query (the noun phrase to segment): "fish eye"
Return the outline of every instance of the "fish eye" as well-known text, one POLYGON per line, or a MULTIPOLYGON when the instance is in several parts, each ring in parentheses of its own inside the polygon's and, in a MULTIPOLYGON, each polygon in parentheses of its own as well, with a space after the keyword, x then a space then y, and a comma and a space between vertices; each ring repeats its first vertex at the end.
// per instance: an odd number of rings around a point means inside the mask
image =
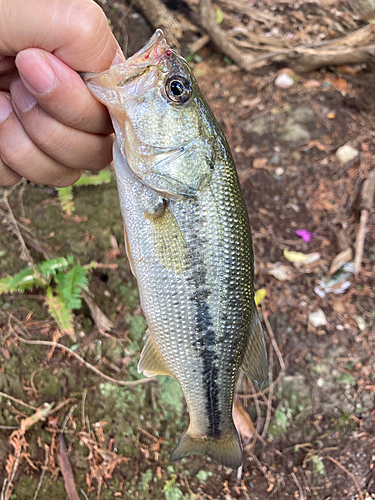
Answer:
POLYGON ((172 101, 176 103, 183 103, 187 102, 190 98, 192 94, 192 90, 191 83, 184 77, 180 75, 173 75, 167 79, 165 86, 167 97, 172 101))

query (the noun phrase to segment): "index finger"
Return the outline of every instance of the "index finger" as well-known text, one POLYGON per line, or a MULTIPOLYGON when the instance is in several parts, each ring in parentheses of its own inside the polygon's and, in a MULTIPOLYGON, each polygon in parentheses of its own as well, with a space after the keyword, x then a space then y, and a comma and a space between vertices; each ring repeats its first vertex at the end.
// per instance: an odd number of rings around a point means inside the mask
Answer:
POLYGON ((35 2, 28 0, 0 0, 1 19, 5 20, 4 24, 0 23, 0 54, 12 56, 27 48, 34 47, 40 48, 52 53, 73 69, 77 71, 89 71, 96 72, 108 69, 116 54, 120 49, 109 27, 104 12, 93 0, 39 0, 35 2))

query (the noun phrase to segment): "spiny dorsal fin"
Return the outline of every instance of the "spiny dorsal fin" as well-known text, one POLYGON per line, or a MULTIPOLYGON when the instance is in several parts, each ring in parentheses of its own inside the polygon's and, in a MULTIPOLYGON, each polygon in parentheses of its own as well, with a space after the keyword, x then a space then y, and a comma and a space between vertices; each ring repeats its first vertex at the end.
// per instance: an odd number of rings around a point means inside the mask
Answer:
POLYGON ((138 366, 138 371, 139 373, 143 372, 146 377, 151 377, 157 375, 166 375, 173 376, 167 367, 158 350, 153 340, 152 335, 149 335, 147 339, 146 343, 141 353, 140 360, 138 366))
POLYGON ((255 302, 253 308, 253 313, 248 341, 245 351, 245 353, 241 368, 244 373, 252 380, 257 387, 261 390, 267 381, 268 376, 267 371, 267 354, 265 345, 263 329, 259 317, 255 302))
POLYGON ((187 243, 176 219, 169 209, 166 207, 163 213, 160 217, 154 217, 150 220, 151 236, 154 249, 160 261, 168 270, 172 271, 176 274, 181 274, 188 269, 189 261, 189 256, 187 243))

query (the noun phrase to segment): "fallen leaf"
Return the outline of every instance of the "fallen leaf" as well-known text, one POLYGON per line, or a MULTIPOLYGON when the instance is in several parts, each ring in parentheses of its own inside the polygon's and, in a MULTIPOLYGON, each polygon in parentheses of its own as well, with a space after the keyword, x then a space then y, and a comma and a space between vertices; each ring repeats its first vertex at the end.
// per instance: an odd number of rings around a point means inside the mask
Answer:
POLYGON ((291 251, 284 249, 283 253, 285 258, 291 262, 294 263, 301 263, 306 261, 307 259, 307 255, 301 252, 291 251))
POLYGON ((68 496, 69 500, 81 500, 77 492, 76 486, 75 482, 72 468, 67 453, 65 442, 62 434, 60 432, 59 436, 60 446, 59 452, 57 458, 64 481, 65 490, 68 496))
POLYGON ((267 293, 266 289, 262 288, 264 289, 260 289, 255 292, 254 301, 255 299, 255 304, 258 306, 264 299, 267 295, 267 293))
POLYGON ((337 271, 345 264, 351 261, 353 256, 352 254, 352 250, 349 246, 348 248, 340 253, 333 259, 330 270, 329 271, 328 276, 332 275, 337 271))
POLYGON ((60 216, 66 220, 72 221, 77 223, 81 223, 87 221, 88 217, 84 215, 85 216, 70 215, 64 214, 66 213, 61 213, 60 216))
POLYGON ((318 88, 321 86, 321 82, 317 81, 319 80, 309 79, 311 80, 307 80, 304 84, 303 87, 307 89, 318 88))
POLYGON ((244 409, 239 401, 237 396, 235 396, 233 404, 233 419, 238 431, 242 437, 246 440, 251 440, 253 437, 256 430, 252 421, 248 413, 244 409))
POLYGON ((267 266, 268 270, 267 271, 268 274, 273 276, 280 281, 287 281, 293 279, 294 275, 292 269, 289 267, 280 263, 281 262, 276 262, 278 263, 268 263, 267 266))
POLYGON ((255 158, 253 162, 253 167, 257 169, 262 168, 263 168, 267 165, 268 159, 266 158, 255 158))
POLYGON ((336 113, 334 112, 331 112, 327 113, 326 117, 329 119, 335 119, 336 117, 336 113))

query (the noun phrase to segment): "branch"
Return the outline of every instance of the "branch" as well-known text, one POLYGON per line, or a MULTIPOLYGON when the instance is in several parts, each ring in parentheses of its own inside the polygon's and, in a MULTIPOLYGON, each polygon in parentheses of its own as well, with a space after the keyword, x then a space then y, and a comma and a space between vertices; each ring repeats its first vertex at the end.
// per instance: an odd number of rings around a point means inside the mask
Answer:
MULTIPOLYGON (((291 48, 273 47, 272 51, 257 57, 247 54, 237 46, 236 42, 226 34, 215 21, 212 9, 211 0, 200 0, 200 23, 217 47, 242 69, 248 72, 272 63, 287 65, 300 72, 310 71, 325 66, 367 63, 373 61, 375 53, 375 24, 370 24, 341 38, 312 46, 299 46, 291 48)), ((264 47, 259 47, 259 51, 264 51, 264 47)))
POLYGON ((133 0, 134 7, 142 13, 152 26, 154 29, 161 28, 163 31, 169 44, 174 47, 180 48, 179 38, 180 40, 182 37, 182 31, 180 25, 174 16, 160 0, 133 0))

